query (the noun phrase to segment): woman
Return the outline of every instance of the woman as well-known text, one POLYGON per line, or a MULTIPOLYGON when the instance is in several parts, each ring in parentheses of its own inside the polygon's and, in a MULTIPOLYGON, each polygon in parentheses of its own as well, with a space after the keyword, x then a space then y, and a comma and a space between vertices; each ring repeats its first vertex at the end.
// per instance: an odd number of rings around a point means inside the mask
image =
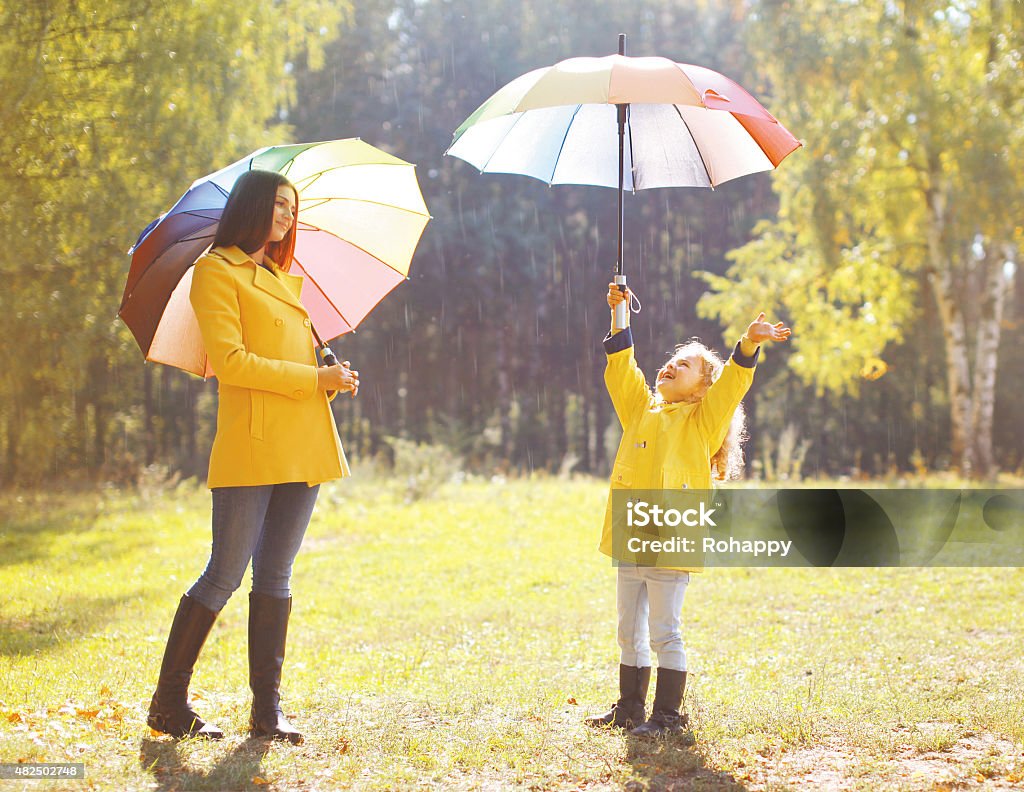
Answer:
POLYGON ((301 743, 303 738, 282 714, 279 690, 291 602, 290 575, 322 482, 350 474, 328 401, 338 392, 357 392, 359 375, 345 364, 317 368, 309 316, 299 300, 302 277, 288 274, 295 245, 296 190, 282 174, 254 169, 238 179, 227 201, 211 251, 195 264, 190 296, 209 361, 219 384, 217 430, 211 453, 208 484, 212 491, 212 552, 205 571, 181 599, 174 618, 147 721, 152 729, 178 737, 195 736, 219 739, 224 733, 198 716, 189 705, 187 691, 195 663, 217 615, 239 585, 251 558, 253 567, 248 626, 250 681, 253 697, 249 734, 301 743))

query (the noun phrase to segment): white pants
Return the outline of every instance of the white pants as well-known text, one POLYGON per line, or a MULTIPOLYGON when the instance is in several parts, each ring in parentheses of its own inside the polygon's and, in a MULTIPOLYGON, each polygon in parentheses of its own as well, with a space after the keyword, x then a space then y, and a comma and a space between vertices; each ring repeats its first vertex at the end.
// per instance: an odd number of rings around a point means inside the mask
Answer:
POLYGON ((619 564, 617 579, 618 638, 621 664, 636 667, 651 667, 651 648, 657 655, 659 667, 683 671, 687 669, 685 651, 681 635, 681 611, 685 593, 689 580, 689 573, 668 569, 619 564))

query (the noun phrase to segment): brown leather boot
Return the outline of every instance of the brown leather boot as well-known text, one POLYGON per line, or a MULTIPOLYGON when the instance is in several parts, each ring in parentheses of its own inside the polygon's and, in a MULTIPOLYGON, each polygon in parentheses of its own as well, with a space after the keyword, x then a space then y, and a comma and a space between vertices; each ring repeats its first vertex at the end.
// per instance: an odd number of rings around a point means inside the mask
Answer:
POLYGON ((630 729, 644 722, 645 714, 645 705, 651 674, 651 667, 634 667, 619 664, 619 678, 620 698, 605 715, 588 717, 585 721, 586 725, 594 727, 610 727, 630 729))
POLYGON ((639 737, 656 737, 673 735, 681 733, 683 729, 688 727, 688 717, 680 712, 685 689, 687 672, 658 667, 655 696, 652 715, 649 720, 631 731, 631 735, 639 737))
POLYGON ((253 693, 253 700, 250 719, 250 735, 254 737, 268 737, 278 740, 286 740, 296 745, 303 742, 303 735, 292 727, 283 714, 280 704, 280 685, 285 652, 287 630, 292 600, 275 598, 253 592, 250 596, 250 604, 248 628, 249 648, 250 686, 253 693))
POLYGON ((188 701, 188 688, 196 661, 218 613, 208 609, 197 600, 183 594, 173 620, 162 663, 157 688, 152 699, 146 724, 155 730, 178 738, 193 737, 220 739, 225 735, 219 728, 204 721, 191 707, 188 701))

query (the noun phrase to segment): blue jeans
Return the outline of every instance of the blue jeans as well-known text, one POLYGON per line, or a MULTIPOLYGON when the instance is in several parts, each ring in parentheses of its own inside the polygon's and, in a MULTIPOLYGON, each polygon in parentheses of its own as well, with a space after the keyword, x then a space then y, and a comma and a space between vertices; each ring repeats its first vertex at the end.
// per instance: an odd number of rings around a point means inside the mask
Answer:
POLYGON ((187 594, 215 612, 219 612, 240 584, 251 559, 253 568, 252 591, 283 600, 290 596, 290 578, 294 559, 302 542, 318 494, 319 486, 308 487, 304 482, 267 485, 214 488, 212 492, 212 551, 206 569, 187 594))

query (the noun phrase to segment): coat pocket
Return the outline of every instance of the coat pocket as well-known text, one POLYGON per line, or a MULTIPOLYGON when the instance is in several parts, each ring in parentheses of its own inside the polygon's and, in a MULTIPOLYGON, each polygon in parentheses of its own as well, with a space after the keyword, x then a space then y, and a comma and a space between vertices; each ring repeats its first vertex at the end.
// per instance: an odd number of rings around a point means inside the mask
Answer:
POLYGON ((662 469, 661 482, 662 489, 682 489, 690 487, 690 476, 684 469, 675 467, 666 467, 662 469))
POLYGON ((250 434, 253 439, 260 440, 264 440, 264 393, 257 391, 250 391, 250 404, 251 408, 250 427, 250 434))

